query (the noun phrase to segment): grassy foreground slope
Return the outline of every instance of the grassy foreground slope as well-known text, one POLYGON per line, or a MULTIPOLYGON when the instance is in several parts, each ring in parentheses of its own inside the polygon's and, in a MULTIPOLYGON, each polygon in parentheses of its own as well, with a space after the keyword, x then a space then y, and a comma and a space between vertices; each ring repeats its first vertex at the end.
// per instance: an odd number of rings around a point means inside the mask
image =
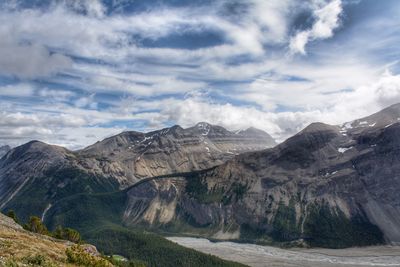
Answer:
MULTIPOLYGON (((0 213, 0 266, 12 267, 25 266, 44 266, 48 267, 57 266, 83 266, 80 264, 72 263, 68 261, 67 252, 70 249, 75 245, 73 243, 56 239, 43 235, 33 233, 25 230, 10 218, 0 213)), ((114 266, 110 263, 108 263, 99 257, 91 255, 94 259, 104 262, 103 266, 114 266)), ((89 250, 89 248, 96 253, 96 250, 93 246, 85 245, 89 250)))

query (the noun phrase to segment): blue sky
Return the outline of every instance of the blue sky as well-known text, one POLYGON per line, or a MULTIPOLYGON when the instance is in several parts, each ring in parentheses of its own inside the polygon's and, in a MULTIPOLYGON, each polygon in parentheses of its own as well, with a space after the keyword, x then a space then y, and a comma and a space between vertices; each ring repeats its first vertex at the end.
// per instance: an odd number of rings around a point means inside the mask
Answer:
POLYGON ((280 142, 315 121, 338 124, 367 115, 391 104, 400 102, 400 2, 396 0, 222 0, 218 1, 148 0, 68 0, 63 1, 37 0, 5 0, 0 3, 0 144, 17 145, 35 139, 76 149, 125 130, 147 131, 177 124, 187 127, 201 121, 218 124, 232 130, 253 126, 265 130, 280 142))

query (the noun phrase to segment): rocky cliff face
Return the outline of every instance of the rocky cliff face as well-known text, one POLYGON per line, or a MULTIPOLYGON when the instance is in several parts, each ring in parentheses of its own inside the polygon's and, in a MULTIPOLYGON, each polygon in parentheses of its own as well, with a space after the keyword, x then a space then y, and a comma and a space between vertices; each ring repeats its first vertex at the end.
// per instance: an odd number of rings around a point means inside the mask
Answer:
MULTIPOLYGON (((184 129, 179 126, 175 126, 157 131, 147 133, 131 132, 125 132, 97 143, 77 153, 82 157, 94 159, 104 159, 105 162, 112 162, 112 165, 108 164, 109 171, 117 170, 123 172, 121 179, 127 178, 130 180, 137 178, 147 177, 205 169, 221 164, 227 160, 240 153, 251 151, 261 150, 275 145, 275 141, 265 132, 252 128, 238 132, 231 132, 219 126, 216 126, 205 123, 199 123, 195 126, 190 128, 184 129)), ((98 161, 91 160, 89 168, 101 168, 98 161)))
POLYGON ((157 180, 132 188, 128 195, 130 200, 125 213, 125 222, 132 224, 142 223, 174 231, 184 231, 217 238, 272 239, 278 241, 296 241, 303 240, 312 245, 334 247, 375 244, 385 241, 396 243, 400 242, 400 203, 397 193, 400 189, 399 169, 400 165, 400 105, 395 105, 374 115, 339 126, 335 126, 318 123, 312 124, 296 135, 276 147, 262 151, 242 154, 224 164, 206 172, 168 180, 157 180), (140 209, 135 210, 140 201, 140 209))
POLYGON ((144 177, 178 173, 209 168, 221 164, 239 153, 265 148, 275 144, 272 138, 264 132, 254 129, 250 129, 236 133, 228 131, 221 127, 204 123, 200 123, 193 127, 186 129, 177 126, 148 133, 127 132, 111 137, 79 151, 70 151, 64 148, 50 145, 37 141, 33 141, 13 149, 0 160, 0 209, 4 210, 10 208, 23 210, 21 216, 25 218, 32 214, 44 216, 49 208, 62 198, 79 193, 112 192, 126 187, 138 181, 144 177))

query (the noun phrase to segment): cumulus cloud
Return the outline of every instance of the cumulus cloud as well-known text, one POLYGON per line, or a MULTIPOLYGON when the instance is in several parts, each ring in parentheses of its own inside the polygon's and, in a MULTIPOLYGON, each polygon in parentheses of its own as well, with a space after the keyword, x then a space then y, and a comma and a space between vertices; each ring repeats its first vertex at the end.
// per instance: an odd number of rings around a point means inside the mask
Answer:
POLYGON ((282 141, 301 130, 309 124, 316 121, 333 124, 340 124, 369 115, 382 109, 392 104, 400 102, 400 75, 394 75, 389 72, 385 72, 379 79, 369 85, 361 86, 352 91, 344 91, 324 96, 325 109, 318 105, 297 111, 273 112, 265 110, 261 110, 250 106, 235 106, 229 103, 215 103, 203 95, 199 96, 190 97, 175 105, 168 105, 163 108, 161 112, 162 116, 154 116, 161 121, 172 120, 184 126, 190 126, 199 121, 206 121, 215 124, 224 126, 232 130, 253 127, 259 128, 269 133, 278 141, 282 141))
MULTIPOLYGON (((187 127, 201 121, 219 124, 233 130, 253 126, 267 131, 281 141, 315 120, 336 124, 369 114, 400 100, 398 94, 398 69, 395 63, 391 73, 380 74, 398 53, 398 21, 382 13, 378 19, 362 14, 351 19, 351 26, 340 20, 342 16, 353 16, 346 13, 348 4, 360 1, 322 0, 299 1, 295 0, 237 0, 207 1, 193 5, 188 2, 178 6, 166 3, 152 6, 133 12, 125 12, 123 1, 58 0, 44 6, 25 8, 20 1, 7 0, 0 4, 0 105, 0 140, 13 144, 40 138, 51 143, 64 144, 74 148, 85 145, 124 129, 151 130, 177 123, 187 127), (345 37, 327 41, 342 24, 345 37), (286 56, 289 46, 291 53, 310 54, 303 57, 286 56), (320 41, 318 46, 306 46, 315 39, 320 41), (119 10, 112 10, 111 6, 118 2, 119 10), (303 29, 305 23, 312 23, 308 28, 303 29)), ((371 5, 362 0, 359 4, 371 5)))
POLYGON ((305 48, 308 42, 319 39, 325 39, 333 36, 333 32, 339 25, 340 19, 339 17, 343 10, 341 0, 330 0, 330 2, 326 3, 321 7, 314 10, 313 14, 316 20, 311 29, 306 30, 298 32, 295 36, 291 38, 289 46, 292 53, 298 53, 305 54, 306 52, 305 48))
POLYGON ((48 76, 59 72, 72 66, 72 60, 64 55, 57 53, 52 53, 44 46, 39 44, 25 43, 20 43, 23 41, 9 40, 13 38, 13 33, 5 33, 0 30, 0 73, 4 75, 14 76, 20 78, 25 78, 30 79, 48 76))

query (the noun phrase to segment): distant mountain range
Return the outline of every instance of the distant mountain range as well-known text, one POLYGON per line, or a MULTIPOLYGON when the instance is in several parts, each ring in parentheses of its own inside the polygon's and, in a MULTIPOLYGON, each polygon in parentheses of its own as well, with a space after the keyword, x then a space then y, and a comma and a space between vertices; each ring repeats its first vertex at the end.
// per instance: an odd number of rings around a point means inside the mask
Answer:
POLYGON ((273 147, 274 141, 268 134, 252 128, 242 132, 230 132, 221 127, 202 123, 187 129, 177 126, 149 133, 127 132, 106 139, 80 151, 72 151, 38 142, 31 142, 11 150, 0 161, 0 206, 2 210, 14 209, 22 219, 33 213, 42 217, 50 227, 60 224, 76 228, 85 233, 93 233, 93 226, 118 225, 130 227, 143 227, 157 231, 196 235, 219 239, 232 239, 268 242, 284 242, 326 247, 347 247, 400 242, 400 200, 397 195, 400 188, 400 103, 365 118, 339 125, 314 123, 284 142, 273 147))

